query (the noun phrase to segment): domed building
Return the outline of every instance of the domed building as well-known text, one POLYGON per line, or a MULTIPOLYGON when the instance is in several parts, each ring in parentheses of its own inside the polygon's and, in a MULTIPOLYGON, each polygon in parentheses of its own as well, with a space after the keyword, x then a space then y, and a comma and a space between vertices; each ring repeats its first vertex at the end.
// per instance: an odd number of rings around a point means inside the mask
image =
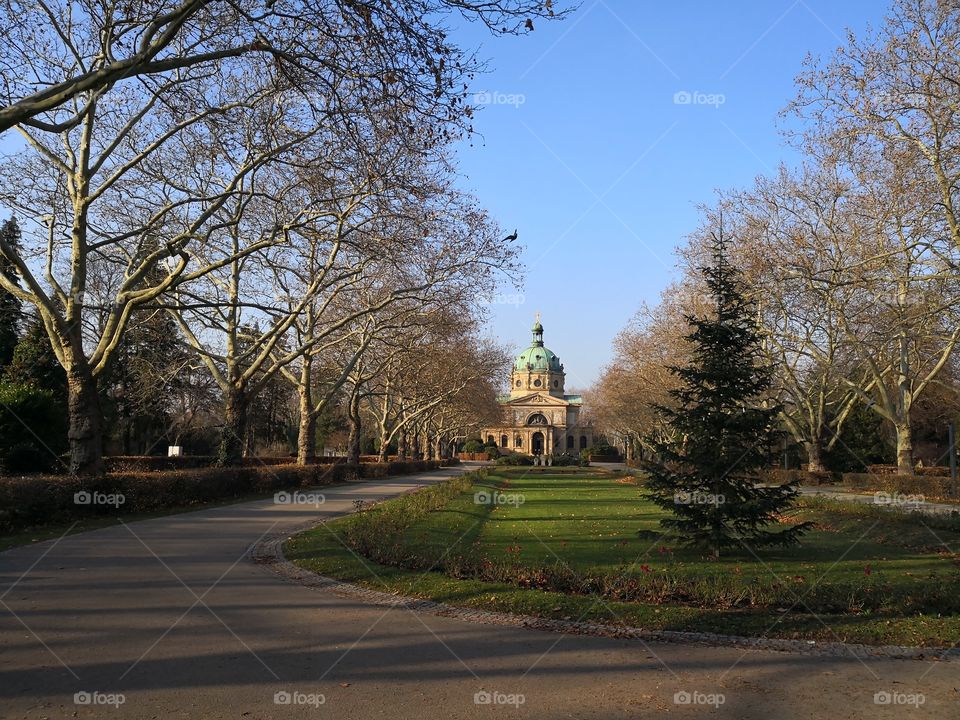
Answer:
POLYGON ((503 451, 546 456, 577 452, 593 445, 593 429, 587 424, 581 425, 582 396, 567 395, 564 388, 565 376, 564 367, 558 356, 544 345, 543 338, 544 329, 538 315, 532 330, 532 344, 515 358, 510 379, 510 394, 499 399, 503 410, 503 419, 500 425, 483 429, 482 435, 488 444, 495 444, 503 451))

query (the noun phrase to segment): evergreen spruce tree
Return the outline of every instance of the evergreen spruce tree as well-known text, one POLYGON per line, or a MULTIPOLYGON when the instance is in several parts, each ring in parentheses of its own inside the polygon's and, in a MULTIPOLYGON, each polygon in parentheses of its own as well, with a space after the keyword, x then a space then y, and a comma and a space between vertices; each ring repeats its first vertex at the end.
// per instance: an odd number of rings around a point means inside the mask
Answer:
POLYGON ((23 334, 16 346, 10 364, 0 373, 8 382, 28 385, 51 392, 66 413, 67 395, 67 385, 66 374, 54 353, 42 321, 36 314, 30 314, 23 334))
MULTIPOLYGON (((0 367, 8 365, 13 358, 14 352, 19 336, 19 327, 22 320, 22 305, 19 299, 4 289, 0 288, 0 367)), ((0 226, 0 234, 4 241, 15 248, 19 247, 20 237, 20 231, 15 218, 10 218, 0 226)), ((13 269, 12 263, 0 254, 0 274, 13 283, 19 285, 19 279, 13 269)))
POLYGON ((656 458, 645 462, 647 495, 659 506, 673 514, 660 522, 689 544, 709 550, 717 558, 723 548, 745 545, 752 547, 795 544, 810 523, 778 528, 778 515, 788 508, 798 493, 794 483, 772 486, 758 484, 758 470, 768 464, 769 450, 779 436, 776 420, 781 408, 770 401, 771 368, 762 361, 761 342, 755 323, 753 305, 742 295, 738 272, 730 264, 722 231, 713 237, 711 266, 700 269, 716 309, 707 318, 686 317, 693 330, 686 336, 693 353, 688 366, 670 368, 680 381, 680 387, 671 392, 675 407, 659 407, 674 432, 674 442, 662 442, 650 437, 656 458))

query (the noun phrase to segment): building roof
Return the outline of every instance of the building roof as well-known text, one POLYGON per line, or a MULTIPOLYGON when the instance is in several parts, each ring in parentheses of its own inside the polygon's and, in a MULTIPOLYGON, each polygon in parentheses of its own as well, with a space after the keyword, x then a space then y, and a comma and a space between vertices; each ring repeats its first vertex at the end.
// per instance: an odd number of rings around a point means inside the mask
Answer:
POLYGON ((516 357, 514 369, 518 371, 562 371, 562 365, 558 356, 547 348, 541 345, 531 345, 516 357))
POLYGON ((558 356, 543 345, 543 327, 539 319, 539 312, 532 330, 532 340, 530 346, 517 356, 514 365, 515 371, 551 371, 558 372, 562 371, 563 367, 558 356))

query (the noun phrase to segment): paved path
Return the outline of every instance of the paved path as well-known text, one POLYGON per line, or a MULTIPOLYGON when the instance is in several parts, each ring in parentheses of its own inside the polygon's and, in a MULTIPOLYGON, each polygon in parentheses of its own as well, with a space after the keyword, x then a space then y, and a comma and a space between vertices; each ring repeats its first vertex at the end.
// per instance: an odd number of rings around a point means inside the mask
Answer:
POLYGON ((544 719, 577 718, 729 717, 738 719, 960 717, 960 663, 878 659, 862 660, 558 635, 519 628, 495 627, 379 606, 288 583, 245 557, 249 547, 263 536, 350 511, 354 500, 386 497, 450 476, 452 471, 323 489, 328 501, 318 508, 258 501, 97 530, 0 553, 0 718, 387 718, 391 720, 517 717, 544 719), (99 700, 125 699, 119 707, 74 704, 75 692, 100 692, 99 700), (276 705, 276 693, 290 693, 295 700, 324 704, 276 705), (924 700, 920 706, 874 703, 875 693, 899 703, 924 700), (489 693, 499 704, 475 704, 475 693, 489 693), (691 704, 674 704, 675 693, 690 693, 691 704), (720 709, 693 703, 720 699, 720 709))

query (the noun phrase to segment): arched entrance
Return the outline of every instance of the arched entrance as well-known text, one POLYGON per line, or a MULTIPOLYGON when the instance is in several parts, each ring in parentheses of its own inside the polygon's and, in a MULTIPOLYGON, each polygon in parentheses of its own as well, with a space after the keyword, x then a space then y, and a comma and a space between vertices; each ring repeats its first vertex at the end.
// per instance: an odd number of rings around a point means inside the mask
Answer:
POLYGON ((543 433, 538 431, 533 434, 532 439, 532 453, 535 455, 542 455, 544 451, 544 441, 545 439, 543 433))

